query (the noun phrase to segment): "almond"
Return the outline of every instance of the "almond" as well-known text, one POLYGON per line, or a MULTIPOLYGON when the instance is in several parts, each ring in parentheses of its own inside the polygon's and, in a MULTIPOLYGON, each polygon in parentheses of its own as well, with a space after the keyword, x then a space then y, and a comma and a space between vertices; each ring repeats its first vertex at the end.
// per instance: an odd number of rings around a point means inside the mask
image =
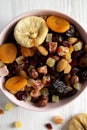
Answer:
POLYGON ((38 51, 43 55, 46 56, 48 55, 48 52, 45 47, 41 46, 37 46, 38 51))

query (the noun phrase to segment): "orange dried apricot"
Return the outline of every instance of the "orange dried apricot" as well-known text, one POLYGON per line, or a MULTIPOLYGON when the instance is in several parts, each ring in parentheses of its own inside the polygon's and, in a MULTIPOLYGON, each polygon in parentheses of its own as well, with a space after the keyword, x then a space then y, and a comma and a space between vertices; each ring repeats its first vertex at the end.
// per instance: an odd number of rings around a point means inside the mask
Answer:
POLYGON ((27 84, 27 79, 21 76, 15 76, 10 78, 6 81, 5 86, 5 88, 11 92, 13 94, 14 94, 23 89, 27 84))
POLYGON ((31 56, 33 56, 35 53, 35 48, 31 47, 33 48, 28 48, 21 46, 21 51, 22 55, 26 57, 31 56))
POLYGON ((17 53, 17 49, 15 45, 11 43, 6 43, 0 46, 0 58, 2 62, 7 63, 11 63, 15 60, 17 53))
POLYGON ((70 23, 65 19, 58 16, 49 16, 47 19, 47 24, 49 28, 55 32, 62 33, 67 32, 65 31, 69 30, 70 26, 70 23))

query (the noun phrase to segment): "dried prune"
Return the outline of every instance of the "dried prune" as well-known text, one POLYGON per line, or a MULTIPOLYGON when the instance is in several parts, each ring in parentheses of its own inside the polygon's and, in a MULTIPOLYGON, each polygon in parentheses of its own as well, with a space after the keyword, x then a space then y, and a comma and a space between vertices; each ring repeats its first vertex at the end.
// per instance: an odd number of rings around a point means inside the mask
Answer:
POLYGON ((54 95, 58 95, 60 98, 65 97, 65 96, 68 91, 68 89, 64 82, 59 80, 60 79, 55 79, 57 80, 54 80, 51 84, 49 88, 49 94, 54 95))

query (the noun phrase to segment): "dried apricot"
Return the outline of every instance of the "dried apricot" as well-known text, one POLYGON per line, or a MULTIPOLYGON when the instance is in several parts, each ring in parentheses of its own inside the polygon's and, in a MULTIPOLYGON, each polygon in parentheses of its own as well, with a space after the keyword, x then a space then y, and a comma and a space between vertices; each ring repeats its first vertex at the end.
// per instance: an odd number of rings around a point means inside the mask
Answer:
POLYGON ((7 43, 0 46, 0 58, 2 62, 7 63, 11 63, 15 60, 17 53, 17 49, 15 45, 11 43, 7 43))
POLYGON ((47 19, 47 24, 49 28, 55 32, 62 33, 67 32, 65 31, 69 30, 70 26, 69 22, 63 18, 56 16, 49 16, 47 19))
POLYGON ((10 78, 6 81, 5 86, 5 88, 10 91, 10 92, 14 94, 23 89, 27 84, 27 79, 21 76, 15 76, 10 78))
POLYGON ((28 48, 21 46, 21 51, 22 55, 26 57, 31 56, 33 56, 35 53, 35 48, 28 48))

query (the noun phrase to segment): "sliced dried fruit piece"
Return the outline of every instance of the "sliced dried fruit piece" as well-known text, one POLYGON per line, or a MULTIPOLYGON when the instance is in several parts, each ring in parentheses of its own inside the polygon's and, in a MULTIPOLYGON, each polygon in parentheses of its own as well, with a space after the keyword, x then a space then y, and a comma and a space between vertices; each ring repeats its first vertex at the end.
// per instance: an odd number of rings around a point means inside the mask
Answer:
POLYGON ((0 110, 0 114, 4 114, 4 112, 1 108, 0 110))
POLYGON ((55 59, 54 59, 50 57, 49 57, 46 62, 46 63, 49 67, 53 67, 55 64, 55 59))
POLYGON ((9 71, 6 65, 5 65, 1 67, 0 68, 0 77, 4 77, 8 75, 9 73, 9 71))
POLYGON ((59 116, 57 116, 53 118, 54 123, 58 124, 62 124, 63 122, 63 118, 59 116))
POLYGON ((15 59, 15 60, 19 66, 20 65, 24 63, 23 62, 24 57, 22 56, 20 56, 15 59))
POLYGON ((45 47, 42 46, 38 46, 37 48, 40 53, 45 56, 49 55, 48 54, 48 52, 45 47))
POLYGON ((82 42, 80 41, 78 42, 73 46, 75 51, 78 51, 82 49, 82 42))
POLYGON ((5 110, 9 111, 13 109, 13 104, 11 103, 6 103, 5 108, 5 110))
POLYGON ((8 90, 13 94, 17 93, 19 91, 24 88, 27 84, 27 79, 21 76, 15 76, 10 78, 6 81, 5 86, 5 88, 8 90))
POLYGON ((59 102, 59 97, 57 95, 53 95, 52 98, 52 102, 57 103, 59 102))
POLYGON ((16 128, 21 128, 22 126, 22 122, 20 121, 16 121, 15 120, 14 125, 16 128))
POLYGON ((68 38, 69 44, 75 44, 73 43, 77 42, 78 38, 73 37, 69 37, 71 38, 68 38))
POLYGON ((77 90, 81 90, 82 88, 82 84, 78 82, 79 83, 74 84, 74 88, 77 90))
POLYGON ((8 63, 12 63, 15 59, 17 54, 17 49, 15 45, 11 43, 6 43, 0 46, 0 57, 1 61, 8 64, 8 63))
POLYGON ((52 33, 48 33, 46 38, 46 42, 52 42, 52 36, 53 34, 52 33))
POLYGON ((28 79, 27 73, 23 70, 20 70, 19 72, 20 76, 24 77, 24 78, 28 79))
POLYGON ((65 31, 69 30, 70 26, 69 22, 65 19, 57 16, 49 16, 47 19, 47 24, 49 28, 55 32, 62 33, 67 32, 65 31))
POLYGON ((35 53, 35 48, 34 47, 30 48, 28 48, 21 46, 21 51, 22 55, 26 57, 30 56, 30 57, 34 55, 35 53))
POLYGON ((48 88, 42 88, 41 91, 41 95, 46 96, 48 96, 49 95, 48 88))

